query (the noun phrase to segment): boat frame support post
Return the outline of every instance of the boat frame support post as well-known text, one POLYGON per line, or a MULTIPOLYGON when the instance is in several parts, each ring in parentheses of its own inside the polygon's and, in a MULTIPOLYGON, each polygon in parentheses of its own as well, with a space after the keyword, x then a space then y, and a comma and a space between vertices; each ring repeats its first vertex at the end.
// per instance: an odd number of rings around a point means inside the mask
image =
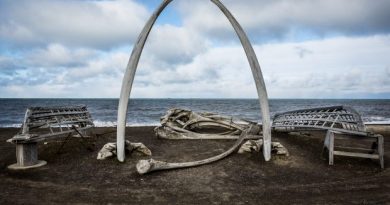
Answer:
POLYGON ((17 162, 14 164, 8 166, 9 169, 14 170, 20 170, 34 168, 43 166, 47 164, 46 161, 40 160, 38 160, 38 148, 37 142, 29 142, 27 143, 16 143, 16 156, 17 162))

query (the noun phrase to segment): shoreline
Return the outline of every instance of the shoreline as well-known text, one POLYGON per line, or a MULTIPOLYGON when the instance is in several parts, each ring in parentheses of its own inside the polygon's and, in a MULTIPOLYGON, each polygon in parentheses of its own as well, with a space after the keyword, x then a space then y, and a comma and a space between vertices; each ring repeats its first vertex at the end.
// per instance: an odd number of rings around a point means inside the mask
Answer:
MULTIPOLYGON (((390 138, 390 124, 371 124, 365 123, 365 125, 367 129, 367 131, 373 132, 377 134, 388 135, 389 135, 390 138)), ((133 128, 148 128, 160 126, 161 125, 133 125, 131 126, 126 126, 126 129, 133 128)), ((115 129, 116 131, 116 126, 95 126, 95 128, 100 129, 115 129)), ((0 127, 0 131, 2 129, 13 129, 18 130, 22 128, 20 127, 0 127)), ((263 124, 259 124, 260 126, 263 124)))
MULTIPOLYGON (((159 126, 160 124, 160 122, 156 122, 154 123, 135 123, 133 124, 127 123, 126 127, 142 127, 159 126)), ((106 122, 97 120, 99 121, 94 121, 95 127, 117 127, 115 126, 116 120, 115 122, 109 121, 106 122)), ((364 122, 364 125, 369 126, 373 126, 377 125, 384 126, 390 126, 390 121, 373 121, 371 122, 364 122)), ((0 125, 0 128, 17 128, 21 127, 22 124, 20 123, 14 123, 16 124, 12 124, 0 125)), ((260 126, 263 124, 259 123, 260 126)))

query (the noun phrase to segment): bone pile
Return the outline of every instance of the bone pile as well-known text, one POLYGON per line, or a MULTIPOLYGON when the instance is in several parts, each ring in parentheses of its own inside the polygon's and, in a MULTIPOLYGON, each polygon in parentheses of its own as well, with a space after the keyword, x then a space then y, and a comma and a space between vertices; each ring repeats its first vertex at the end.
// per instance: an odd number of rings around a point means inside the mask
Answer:
MULTIPOLYGON (((190 110, 174 108, 169 110, 161 119, 161 126, 154 129, 156 135, 159 139, 174 140, 203 140, 207 139, 236 140, 236 143, 229 149, 215 156, 203 160, 177 163, 173 162, 158 161, 151 158, 147 160, 139 160, 135 167, 139 174, 146 174, 154 171, 186 168, 204 165, 220 160, 238 151, 238 153, 250 153, 259 152, 263 147, 263 143, 261 127, 258 123, 240 119, 236 119, 232 117, 219 115, 214 113, 204 112, 194 112, 190 110), (248 141, 243 144, 244 140, 248 141)), ((146 146, 141 143, 132 143, 126 139, 126 149, 128 152, 137 151, 147 156, 151 156, 151 152, 146 146)), ((107 143, 98 154, 98 159, 105 159, 116 155, 116 143, 107 143)), ((288 155, 288 150, 278 142, 272 142, 272 153, 279 155, 288 155)))
MULTIPOLYGON (((259 152, 263 146, 263 141, 261 133, 261 126, 255 122, 239 119, 235 119, 231 117, 218 115, 213 113, 203 112, 198 113, 184 109, 175 108, 167 111, 166 115, 161 118, 161 126, 155 128, 155 135, 161 139, 178 140, 192 139, 190 140, 201 139, 236 139, 236 143, 231 148, 220 154, 203 160, 179 163, 160 161, 152 159, 138 161, 136 167, 139 174, 144 174, 160 170, 164 170, 186 168, 204 165, 220 160, 228 156, 238 150, 238 153, 253 152, 259 152), (241 146, 245 139, 250 139, 241 146)), ((287 149, 277 142, 272 142, 272 149, 274 153, 288 156, 288 152, 287 149)))
POLYGON ((167 111, 166 115, 161 118, 161 126, 155 128, 155 132, 158 137, 164 139, 178 140, 179 139, 238 139, 242 132, 252 126, 250 133, 247 133, 245 139, 257 139, 261 138, 260 133, 261 127, 255 122, 239 119, 235 119, 231 117, 205 112, 199 112, 199 113, 184 109, 174 108, 167 111))

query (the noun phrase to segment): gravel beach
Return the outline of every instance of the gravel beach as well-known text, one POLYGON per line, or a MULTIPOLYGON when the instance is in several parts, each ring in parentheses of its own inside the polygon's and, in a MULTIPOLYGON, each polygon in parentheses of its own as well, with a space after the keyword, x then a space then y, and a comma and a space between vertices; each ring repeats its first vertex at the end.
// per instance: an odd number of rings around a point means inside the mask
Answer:
MULTIPOLYGON (((289 150, 290 156, 274 156, 270 162, 265 162, 261 154, 234 154, 218 162, 194 168, 155 172, 145 175, 140 175, 136 172, 135 165, 139 159, 148 158, 134 154, 128 154, 125 163, 120 163, 114 158, 101 161, 96 160, 97 153, 106 142, 115 142, 116 138, 115 127, 95 128, 97 136, 88 139, 89 143, 95 147, 94 151, 88 151, 79 142, 80 138, 71 138, 61 151, 57 153, 62 140, 53 140, 39 144, 39 158, 48 162, 47 166, 23 171, 13 171, 6 169, 9 164, 15 163, 15 145, 4 142, 18 132, 18 128, 0 128, 0 204, 8 204, 99 203, 154 204, 309 204, 332 204, 336 203, 361 204, 390 204, 390 133, 388 125, 370 125, 369 129, 384 135, 385 143, 385 169, 381 170, 377 160, 342 157, 335 157, 335 166, 329 166, 326 160, 320 158, 325 132, 313 131, 302 134, 273 133, 273 141, 279 141, 289 150)), ((172 162, 180 162, 203 159, 221 153, 233 144, 235 140, 165 140, 157 139, 153 131, 153 127, 129 127, 126 132, 129 140, 143 143, 152 151, 154 159, 172 162)))

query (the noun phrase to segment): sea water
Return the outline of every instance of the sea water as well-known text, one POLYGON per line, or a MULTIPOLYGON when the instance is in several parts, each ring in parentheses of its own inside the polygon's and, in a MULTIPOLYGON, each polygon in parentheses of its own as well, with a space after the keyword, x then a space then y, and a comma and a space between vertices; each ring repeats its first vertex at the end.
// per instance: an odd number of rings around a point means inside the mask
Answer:
MULTIPOLYGON (((261 115, 259 103, 257 99, 130 99, 127 117, 127 126, 159 125, 160 117, 164 115, 169 108, 183 108, 198 111, 204 111, 217 113, 222 115, 226 115, 258 122, 261 122, 261 115)), ((86 105, 91 114, 96 126, 116 126, 117 116, 118 99, 0 99, 0 127, 20 127, 23 120, 26 109, 33 106, 61 106, 86 105)), ((269 99, 271 116, 279 113, 299 109, 303 109, 326 106, 343 105, 352 107, 360 113, 364 122, 369 123, 390 124, 390 100, 380 99, 289 99, 269 99)))

